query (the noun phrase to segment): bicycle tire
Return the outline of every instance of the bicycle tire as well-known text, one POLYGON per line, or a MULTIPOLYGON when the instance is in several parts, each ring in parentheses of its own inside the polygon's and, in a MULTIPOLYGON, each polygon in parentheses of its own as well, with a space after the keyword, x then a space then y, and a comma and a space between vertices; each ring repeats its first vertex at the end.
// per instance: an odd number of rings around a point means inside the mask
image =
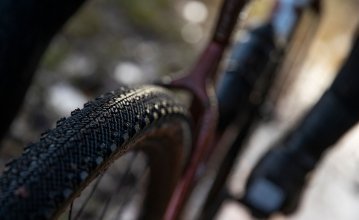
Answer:
POLYGON ((149 157, 151 174, 144 211, 146 219, 159 219, 166 206, 167 201, 179 175, 191 142, 190 137, 190 125, 186 109, 179 103, 169 91, 157 86, 144 86, 133 89, 124 87, 116 91, 104 95, 91 102, 85 104, 83 109, 72 112, 70 117, 59 120, 55 129, 49 131, 42 135, 40 141, 27 147, 21 157, 9 163, 4 173, 0 179, 0 219, 49 219, 56 218, 71 202, 81 191, 92 180, 107 168, 111 162, 130 150, 142 150, 149 157))

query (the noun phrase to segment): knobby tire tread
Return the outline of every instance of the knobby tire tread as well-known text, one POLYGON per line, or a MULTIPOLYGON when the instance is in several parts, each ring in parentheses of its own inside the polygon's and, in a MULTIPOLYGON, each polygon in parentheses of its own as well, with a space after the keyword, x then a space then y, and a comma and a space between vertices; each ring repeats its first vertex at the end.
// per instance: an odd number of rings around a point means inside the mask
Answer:
POLYGON ((101 172, 99 167, 104 167, 136 145, 136 139, 145 139, 147 134, 160 129, 161 125, 168 121, 176 121, 184 124, 185 130, 189 129, 188 116, 186 109, 178 102, 170 92, 162 88, 154 86, 143 86, 135 88, 123 87, 118 90, 106 94, 93 101, 86 103, 82 111, 78 109, 72 112, 70 117, 59 120, 55 128, 42 134, 39 142, 31 144, 26 147, 22 155, 8 164, 3 174, 0 178, 0 219, 50 219, 56 217, 58 213, 70 200, 78 195, 80 190, 101 172))

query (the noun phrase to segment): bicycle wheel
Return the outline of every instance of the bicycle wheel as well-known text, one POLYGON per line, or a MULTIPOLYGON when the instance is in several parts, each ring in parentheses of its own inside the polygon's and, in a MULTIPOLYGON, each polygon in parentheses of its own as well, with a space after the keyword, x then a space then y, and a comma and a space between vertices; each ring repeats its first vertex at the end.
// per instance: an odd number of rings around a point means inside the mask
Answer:
MULTIPOLYGON (((131 156, 126 159, 133 165, 134 157, 139 157, 139 161, 148 163, 137 176, 148 176, 145 192, 139 191, 142 195, 141 214, 137 217, 149 219, 160 219, 183 165, 191 143, 189 122, 186 110, 174 97, 169 91, 155 86, 143 86, 135 89, 125 88, 104 95, 92 102, 85 104, 83 110, 75 110, 70 117, 59 121, 56 128, 45 133, 38 142, 27 147, 21 157, 9 163, 7 168, 0 180, 0 219, 50 219, 59 217, 61 213, 69 207, 70 212, 68 216, 81 216, 73 211, 73 201, 95 178, 100 179, 105 171, 121 156, 129 152, 141 152, 140 156, 131 156), (146 160, 142 159, 145 155, 146 160)), ((127 201, 130 197, 118 192, 129 192, 126 187, 135 186, 136 178, 131 177, 124 180, 115 180, 119 183, 128 182, 123 186, 117 185, 116 189, 126 188, 126 191, 114 190, 111 195, 119 197, 124 196, 127 201)), ((99 218, 103 220, 107 207, 107 203, 101 209, 99 218)), ((131 170, 138 169, 133 167, 124 172, 129 174, 131 170)), ((93 184, 97 190, 98 179, 93 184)), ((105 188, 110 189, 105 183, 105 188)), ((84 209, 81 205, 80 211, 84 209)))

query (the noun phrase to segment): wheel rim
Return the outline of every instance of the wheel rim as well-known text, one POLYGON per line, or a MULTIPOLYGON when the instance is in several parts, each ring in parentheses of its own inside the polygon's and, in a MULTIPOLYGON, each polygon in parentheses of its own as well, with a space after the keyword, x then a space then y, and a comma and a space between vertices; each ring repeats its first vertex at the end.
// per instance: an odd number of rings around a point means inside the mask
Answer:
POLYGON ((140 217, 143 204, 149 179, 150 172, 146 155, 143 152, 135 151, 128 153, 112 164, 106 171, 102 173, 84 189, 81 193, 70 205, 65 212, 61 215, 59 219, 79 220, 86 219, 129 219, 127 220, 137 219, 140 217))

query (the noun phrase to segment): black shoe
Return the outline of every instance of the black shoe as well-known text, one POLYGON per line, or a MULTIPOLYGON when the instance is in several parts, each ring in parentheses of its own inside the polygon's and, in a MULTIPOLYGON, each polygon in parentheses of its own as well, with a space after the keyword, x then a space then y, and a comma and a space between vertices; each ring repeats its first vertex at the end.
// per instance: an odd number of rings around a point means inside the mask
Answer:
POLYGON ((275 148, 266 153, 255 167, 250 176, 246 185, 246 190, 241 202, 250 208, 251 211, 254 216, 262 218, 268 217, 274 213, 280 212, 287 214, 294 212, 297 207, 304 187, 306 183, 306 175, 314 168, 316 161, 303 153, 297 152, 281 147, 279 148, 275 148))

